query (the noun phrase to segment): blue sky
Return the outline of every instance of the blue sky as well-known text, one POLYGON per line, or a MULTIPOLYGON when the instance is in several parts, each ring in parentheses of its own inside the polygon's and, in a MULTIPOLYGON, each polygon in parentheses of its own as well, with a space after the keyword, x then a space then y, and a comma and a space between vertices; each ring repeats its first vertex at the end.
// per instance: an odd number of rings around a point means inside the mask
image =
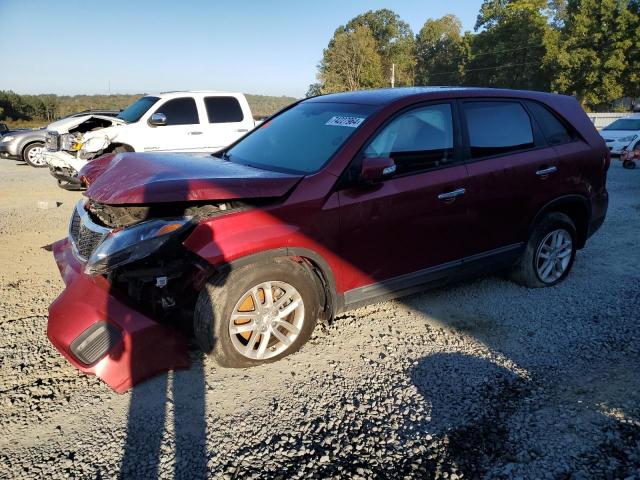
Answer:
POLYGON ((181 1, 113 0, 83 1, 0 0, 0 35, 2 58, 0 65, 0 90, 11 89, 18 93, 97 94, 111 93, 131 93, 194 89, 234 90, 257 94, 303 96, 309 84, 315 80, 316 66, 336 27, 368 9, 389 8, 395 11, 417 32, 427 18, 436 18, 448 13, 457 14, 466 30, 472 29, 482 0, 466 0, 445 2, 424 0, 365 1, 329 0, 314 1, 304 0, 181 1))

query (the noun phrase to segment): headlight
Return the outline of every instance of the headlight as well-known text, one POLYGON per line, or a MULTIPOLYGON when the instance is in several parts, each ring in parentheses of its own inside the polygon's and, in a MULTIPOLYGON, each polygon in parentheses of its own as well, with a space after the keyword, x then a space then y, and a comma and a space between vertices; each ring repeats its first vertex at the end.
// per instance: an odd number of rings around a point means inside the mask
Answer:
POLYGON ((639 136, 635 135, 631 135, 624 137, 617 140, 618 142, 622 142, 626 143, 631 142, 637 138, 639 136))
POLYGON ((191 224, 189 219, 176 219, 174 220, 153 220, 144 222, 134 226, 110 233, 91 255, 84 269, 86 274, 93 275, 106 273, 120 266, 146 257, 157 250, 181 232, 188 228, 191 224))
POLYGON ((15 137, 10 135, 8 135, 0 138, 0 142, 5 143, 5 142, 9 142, 13 140, 14 140, 15 137))

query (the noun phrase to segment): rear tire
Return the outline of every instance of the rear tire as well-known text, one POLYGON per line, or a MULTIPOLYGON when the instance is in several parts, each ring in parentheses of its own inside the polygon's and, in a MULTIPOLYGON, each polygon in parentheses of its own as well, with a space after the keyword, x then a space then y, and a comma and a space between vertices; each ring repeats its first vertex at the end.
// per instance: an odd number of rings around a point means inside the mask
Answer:
POLYGON ((320 312, 320 298, 313 272, 301 264, 285 258, 277 258, 272 260, 246 266, 215 278, 200 292, 194 314, 194 336, 201 349, 211 355, 217 364, 226 367, 237 368, 248 367, 276 361, 298 350, 312 334, 320 312))
POLYGON ((531 288, 539 288, 553 286, 563 281, 571 270, 575 258, 577 237, 575 223, 566 215, 559 212, 553 212, 546 215, 535 227, 529 239, 524 253, 509 275, 513 281, 521 285, 531 288))
POLYGON ((636 164, 634 161, 630 160, 624 160, 623 163, 623 168, 628 169, 634 169, 636 168, 636 164))
POLYGON ((30 144, 25 147, 22 153, 22 158, 26 163, 35 168, 42 168, 48 166, 42 155, 44 148, 44 143, 40 142, 35 142, 30 144))

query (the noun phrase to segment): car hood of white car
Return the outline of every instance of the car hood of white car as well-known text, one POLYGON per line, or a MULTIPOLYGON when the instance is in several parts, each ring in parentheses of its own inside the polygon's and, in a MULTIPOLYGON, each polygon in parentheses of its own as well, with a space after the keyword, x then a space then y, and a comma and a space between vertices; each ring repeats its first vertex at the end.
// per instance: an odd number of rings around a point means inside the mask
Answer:
POLYGON ((65 118, 51 123, 47 126, 47 130, 55 131, 61 134, 68 133, 69 129, 73 128, 92 118, 96 118, 106 120, 111 122, 114 124, 126 124, 126 121, 113 117, 101 115, 93 115, 89 114, 76 117, 65 118))
POLYGON ((620 130, 602 130, 600 133, 602 137, 606 140, 618 140, 618 139, 635 135, 640 135, 640 131, 620 130))

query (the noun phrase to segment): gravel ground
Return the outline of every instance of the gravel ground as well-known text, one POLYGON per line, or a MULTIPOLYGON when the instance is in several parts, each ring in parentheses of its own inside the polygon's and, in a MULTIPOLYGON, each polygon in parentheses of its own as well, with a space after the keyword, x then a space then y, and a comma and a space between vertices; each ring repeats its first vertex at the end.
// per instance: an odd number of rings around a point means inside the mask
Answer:
POLYGON ((318 329, 303 351, 275 364, 246 370, 221 370, 195 352, 193 368, 155 378, 120 396, 94 378, 80 375, 46 341, 46 308, 63 287, 49 253, 39 248, 65 235, 68 219, 78 194, 60 191, 46 172, 6 161, 0 162, 0 376, 0 478, 448 478, 640 479, 640 249, 639 244, 640 170, 626 171, 616 161, 609 172, 610 210, 605 225, 578 255, 573 273, 565 283, 551 289, 528 290, 495 276, 368 307, 345 315, 318 329))

